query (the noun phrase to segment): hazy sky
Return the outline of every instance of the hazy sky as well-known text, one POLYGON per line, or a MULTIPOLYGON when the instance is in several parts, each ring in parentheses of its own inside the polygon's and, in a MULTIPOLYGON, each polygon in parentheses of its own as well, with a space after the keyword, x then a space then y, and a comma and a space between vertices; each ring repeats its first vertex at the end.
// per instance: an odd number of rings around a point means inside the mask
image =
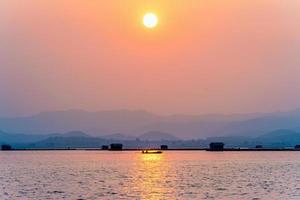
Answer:
POLYGON ((90 110, 125 109, 143 109, 157 113, 221 113, 269 111, 293 109, 300 106, 300 0, 149 0, 0 0, 0 116, 24 115, 44 111, 76 108, 90 110), (159 18, 159 26, 152 30, 144 28, 141 22, 143 15, 148 11, 156 12, 159 18))

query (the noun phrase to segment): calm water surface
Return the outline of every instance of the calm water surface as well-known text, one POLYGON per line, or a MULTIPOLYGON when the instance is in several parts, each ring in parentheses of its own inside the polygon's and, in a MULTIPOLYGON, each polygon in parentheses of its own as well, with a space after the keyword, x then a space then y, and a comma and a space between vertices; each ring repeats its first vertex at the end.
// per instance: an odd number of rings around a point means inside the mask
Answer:
POLYGON ((53 199, 57 200, 62 199, 105 199, 142 199, 147 200, 168 199, 300 199, 300 152, 220 152, 190 151, 170 152, 154 155, 147 155, 136 152, 112 152, 90 151, 60 151, 36 152, 0 152, 0 200, 53 199))

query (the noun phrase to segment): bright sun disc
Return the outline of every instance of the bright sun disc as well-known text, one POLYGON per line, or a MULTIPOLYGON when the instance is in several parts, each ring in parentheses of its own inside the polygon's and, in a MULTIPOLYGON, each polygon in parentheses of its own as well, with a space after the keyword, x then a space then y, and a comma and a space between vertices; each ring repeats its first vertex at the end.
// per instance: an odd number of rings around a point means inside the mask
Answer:
POLYGON ((143 22, 144 26, 148 28, 152 28, 156 27, 157 23, 158 25, 158 20, 157 16, 153 13, 148 13, 146 14, 145 14, 143 18, 143 22))

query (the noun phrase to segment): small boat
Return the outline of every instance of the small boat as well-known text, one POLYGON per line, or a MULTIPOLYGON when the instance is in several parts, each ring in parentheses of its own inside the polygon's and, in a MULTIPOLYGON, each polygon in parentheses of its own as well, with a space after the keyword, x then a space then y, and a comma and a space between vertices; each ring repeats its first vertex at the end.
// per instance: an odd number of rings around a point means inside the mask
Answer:
POLYGON ((163 152, 159 150, 143 150, 142 153, 145 154, 160 154, 163 152))

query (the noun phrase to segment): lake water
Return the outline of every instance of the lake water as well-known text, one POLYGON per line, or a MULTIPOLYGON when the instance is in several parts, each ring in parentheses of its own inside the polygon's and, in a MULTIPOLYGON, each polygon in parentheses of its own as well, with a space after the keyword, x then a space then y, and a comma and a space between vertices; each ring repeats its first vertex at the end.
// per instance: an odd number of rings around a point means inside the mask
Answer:
POLYGON ((176 151, 149 155, 138 152, 77 151, 76 151, 30 151, 26 152, 0 152, 0 200, 53 199, 69 199, 73 200, 80 199, 114 199, 142 199, 146 200, 169 199, 270 199, 300 199, 300 152, 216 152, 194 151, 176 151))

